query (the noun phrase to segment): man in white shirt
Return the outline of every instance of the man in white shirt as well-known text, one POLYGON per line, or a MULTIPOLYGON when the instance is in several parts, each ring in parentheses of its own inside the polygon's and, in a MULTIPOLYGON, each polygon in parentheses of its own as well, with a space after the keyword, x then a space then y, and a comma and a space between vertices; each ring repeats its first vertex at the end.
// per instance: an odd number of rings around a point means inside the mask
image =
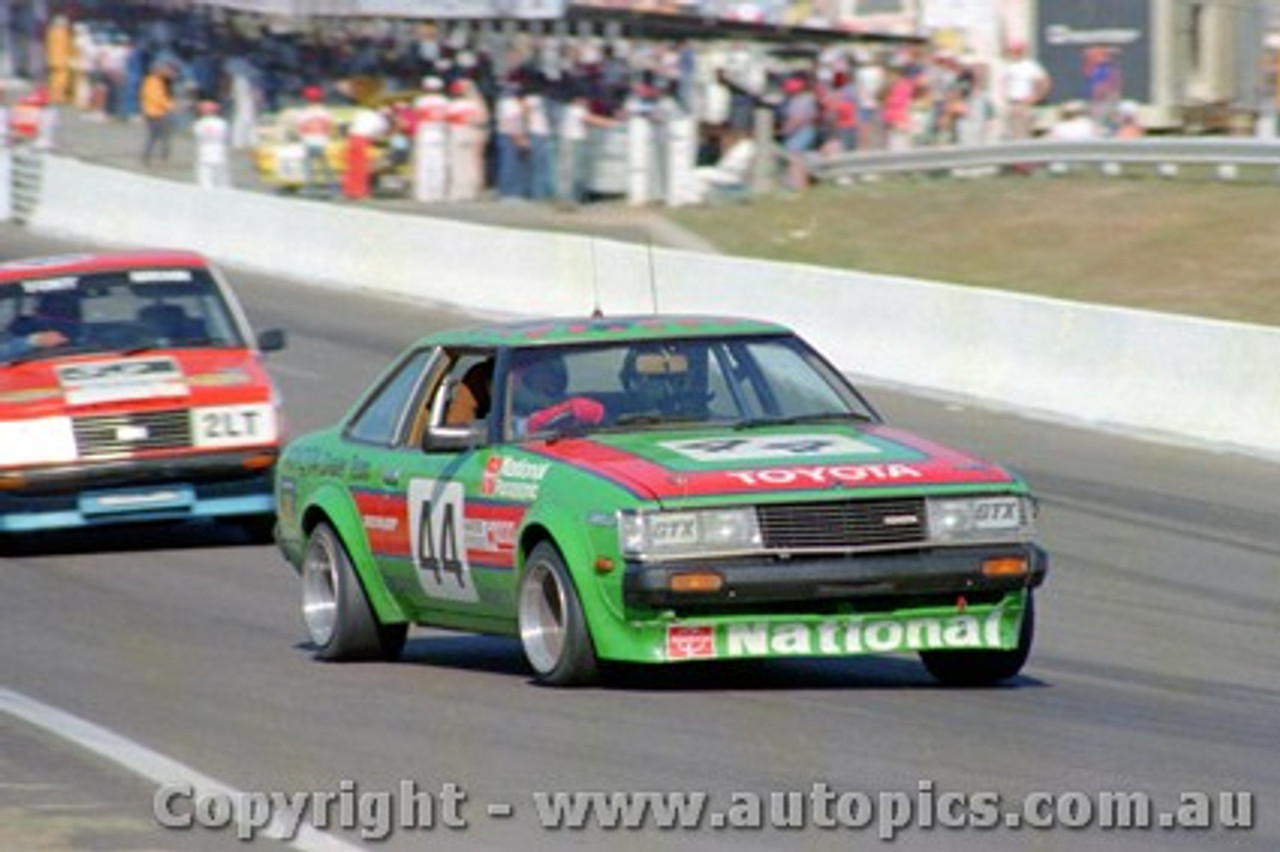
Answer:
POLYGON ((293 129, 304 150, 304 169, 307 192, 318 192, 327 197, 337 188, 337 178, 328 158, 328 148, 334 127, 334 121, 332 115, 324 103, 324 91, 320 86, 312 85, 303 88, 302 95, 307 103, 302 109, 296 112, 293 118, 293 129))
POLYGON ((449 103, 443 89, 443 80, 435 76, 427 76, 422 82, 423 93, 414 101, 413 196, 416 201, 427 203, 443 201, 447 198, 448 172, 447 119, 449 103))
POLYGON ((221 116, 218 102, 204 99, 198 106, 200 117, 191 125, 196 147, 195 176, 197 185, 209 189, 228 188, 230 184, 228 156, 229 128, 227 121, 221 116))
POLYGON ((587 98, 580 93, 575 95, 565 107, 562 113, 559 134, 560 175, 558 182, 561 200, 573 204, 581 204, 586 201, 590 190, 590 171, 592 150, 590 136, 590 127, 611 127, 619 124, 615 119, 593 113, 587 98))
POLYGON ((1026 55, 1026 44, 1020 41, 1014 41, 1008 47, 1008 61, 1004 70, 1004 86, 1006 133, 1008 139, 1013 140, 1031 138, 1034 128, 1034 107, 1048 95, 1053 83, 1048 73, 1038 61, 1026 55))

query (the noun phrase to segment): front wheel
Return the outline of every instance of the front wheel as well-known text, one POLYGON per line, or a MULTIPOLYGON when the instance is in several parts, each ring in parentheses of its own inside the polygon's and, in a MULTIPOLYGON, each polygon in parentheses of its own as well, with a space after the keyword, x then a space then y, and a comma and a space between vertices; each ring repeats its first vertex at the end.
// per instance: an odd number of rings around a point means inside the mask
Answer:
POLYGON ((325 661, 392 660, 399 656, 407 639, 408 624, 383 625, 379 622, 368 601, 358 577, 338 536, 326 522, 314 527, 308 538, 302 565, 302 613, 310 638, 317 648, 316 656, 325 661))
POLYGON ((598 674, 598 662, 575 586, 558 550, 550 542, 542 542, 535 547, 529 556, 519 590, 518 613, 519 632, 525 655, 540 683, 559 686, 581 685, 595 680, 598 674))
POLYGON ((1034 637, 1035 622, 1034 594, 1028 589, 1018 643, 1013 649, 1005 650, 920 651, 921 662, 931 675, 945 685, 964 686, 981 686, 994 684, 1014 677, 1021 671, 1029 655, 1034 637))

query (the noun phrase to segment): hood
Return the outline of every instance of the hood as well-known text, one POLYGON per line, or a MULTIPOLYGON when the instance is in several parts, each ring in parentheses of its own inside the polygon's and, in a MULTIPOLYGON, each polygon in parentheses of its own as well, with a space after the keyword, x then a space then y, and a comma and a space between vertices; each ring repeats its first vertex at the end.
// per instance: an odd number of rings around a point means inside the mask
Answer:
POLYGON ((1009 485, 1016 480, 998 466, 902 430, 880 425, 809 425, 737 431, 733 429, 629 433, 535 442, 525 449, 611 481, 641 499, 668 501, 732 496, 788 500, 844 492, 983 485, 1009 485))
POLYGON ((244 349, 194 349, 153 351, 131 356, 97 353, 63 358, 28 361, 0 369, 0 402, 10 419, 73 414, 90 409, 95 413, 109 413, 147 407, 214 405, 232 402, 266 401, 271 398, 271 381, 253 353, 244 349))

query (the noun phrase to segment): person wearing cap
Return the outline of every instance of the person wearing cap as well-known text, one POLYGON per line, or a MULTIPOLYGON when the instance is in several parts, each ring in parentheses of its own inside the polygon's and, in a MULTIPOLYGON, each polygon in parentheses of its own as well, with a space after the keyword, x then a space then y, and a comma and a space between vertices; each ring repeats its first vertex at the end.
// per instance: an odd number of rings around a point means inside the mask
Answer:
POLYGON ((170 155, 171 123, 175 104, 172 87, 176 72, 174 66, 166 62, 157 62, 143 81, 140 96, 140 107, 146 123, 146 137, 142 158, 143 166, 150 166, 153 158, 158 155, 161 160, 167 161, 170 155))
POLYGON ((782 109, 783 114, 781 131, 783 144, 788 159, 788 188, 795 191, 807 188, 809 183, 806 157, 816 147, 819 115, 819 104, 817 98, 804 77, 798 75, 787 78, 782 84, 783 92, 786 97, 782 109))
POLYGON ((473 81, 462 77, 451 85, 446 117, 448 129, 448 159, 450 170, 448 185, 448 197, 450 201, 470 201, 479 199, 483 186, 483 162, 489 119, 488 110, 473 81))
POLYGON ((1145 131, 1140 121, 1140 109, 1137 102, 1130 100, 1124 100, 1119 103, 1117 107, 1118 124, 1114 134, 1115 138, 1122 139, 1133 139, 1140 138, 1145 135, 1145 131))
POLYGON ((422 94, 414 101, 413 194, 414 200, 425 203, 439 202, 446 200, 449 169, 448 161, 447 124, 449 101, 445 94, 442 79, 436 76, 428 76, 422 80, 422 94))
POLYGON ((326 197, 332 194, 337 184, 337 179, 328 157, 328 149, 334 127, 333 117, 324 103, 324 91, 319 85, 310 85, 301 90, 305 105, 293 115, 292 129, 304 149, 304 178, 307 191, 320 193, 326 197))
POLYGON ((220 105, 214 100, 202 100, 198 105, 199 118, 192 124, 192 132, 196 143, 195 170, 196 184, 203 188, 214 189, 230 187, 228 147, 229 143, 229 125, 220 113, 220 105))
POLYGON ((8 360, 29 355, 34 352, 73 344, 80 339, 82 331, 82 316, 80 298, 75 290, 55 290, 39 295, 33 313, 19 315, 12 320, 0 340, 0 360, 8 360))
POLYGON ((1031 138, 1034 128, 1034 107, 1047 96, 1052 86, 1052 79, 1040 63, 1027 55, 1025 43, 1017 39, 1008 45, 1008 57, 1003 76, 1005 105, 1006 137, 1012 140, 1031 138))

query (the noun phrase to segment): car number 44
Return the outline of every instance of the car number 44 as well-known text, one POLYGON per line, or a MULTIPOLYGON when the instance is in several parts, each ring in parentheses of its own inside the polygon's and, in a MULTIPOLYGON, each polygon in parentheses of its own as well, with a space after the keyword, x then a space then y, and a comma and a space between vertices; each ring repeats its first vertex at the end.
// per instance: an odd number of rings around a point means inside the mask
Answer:
POLYGON ((465 500, 462 483, 423 479, 412 481, 409 486, 408 499, 414 564, 424 594, 433 598, 458 601, 477 601, 478 595, 472 580, 463 537, 465 500))

